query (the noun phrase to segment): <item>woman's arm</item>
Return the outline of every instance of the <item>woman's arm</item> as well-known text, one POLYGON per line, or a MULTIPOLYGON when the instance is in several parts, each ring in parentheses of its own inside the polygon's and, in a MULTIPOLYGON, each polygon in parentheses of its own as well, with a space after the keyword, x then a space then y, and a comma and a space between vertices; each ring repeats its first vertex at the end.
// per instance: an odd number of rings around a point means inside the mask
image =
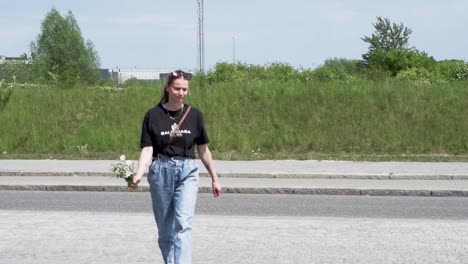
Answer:
POLYGON ((147 170, 150 165, 151 165, 153 154, 153 147, 149 146, 151 147, 146 147, 142 148, 142 149, 138 163, 138 166, 137 171, 133 178, 133 183, 129 183, 129 187, 134 187, 132 186, 138 185, 142 177, 147 170))
POLYGON ((213 195, 216 197, 220 195, 222 190, 222 188, 219 182, 218 177, 215 170, 213 161, 211 153, 207 145, 203 144, 204 145, 197 145, 198 153, 202 162, 210 175, 212 179, 212 187, 213 195))

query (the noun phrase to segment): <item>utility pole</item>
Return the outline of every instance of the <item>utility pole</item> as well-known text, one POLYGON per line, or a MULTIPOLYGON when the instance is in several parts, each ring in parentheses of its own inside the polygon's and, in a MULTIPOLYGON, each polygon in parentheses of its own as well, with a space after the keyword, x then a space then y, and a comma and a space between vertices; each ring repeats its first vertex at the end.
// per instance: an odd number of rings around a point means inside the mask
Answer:
POLYGON ((197 51, 198 55, 197 60, 198 71, 200 72, 204 72, 204 24, 204 13, 203 0, 197 0, 198 8, 198 31, 197 38, 198 36, 197 47, 197 51))
POLYGON ((236 45, 235 40, 235 36, 233 36, 233 63, 236 63, 236 52, 235 43, 236 45))

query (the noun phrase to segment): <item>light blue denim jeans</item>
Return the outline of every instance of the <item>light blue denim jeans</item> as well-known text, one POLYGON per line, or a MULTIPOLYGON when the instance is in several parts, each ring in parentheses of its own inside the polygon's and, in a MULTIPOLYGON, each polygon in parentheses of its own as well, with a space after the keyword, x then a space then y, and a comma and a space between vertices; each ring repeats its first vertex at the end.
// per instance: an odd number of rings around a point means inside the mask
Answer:
POLYGON ((171 158, 162 155, 158 155, 151 164, 148 175, 148 180, 151 194, 153 210, 158 230, 158 242, 165 264, 190 264, 192 256, 192 219, 194 214, 199 182, 199 177, 198 166, 194 160, 190 158, 177 157, 171 158))

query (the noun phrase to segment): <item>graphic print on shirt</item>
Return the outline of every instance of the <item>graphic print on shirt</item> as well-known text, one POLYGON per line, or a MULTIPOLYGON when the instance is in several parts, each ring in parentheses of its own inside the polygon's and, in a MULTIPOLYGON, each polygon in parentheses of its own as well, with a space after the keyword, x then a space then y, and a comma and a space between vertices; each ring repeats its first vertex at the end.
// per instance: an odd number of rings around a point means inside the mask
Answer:
POLYGON ((177 123, 174 123, 171 127, 171 131, 162 131, 160 136, 169 135, 174 131, 175 131, 175 136, 178 137, 182 137, 183 134, 191 134, 191 131, 189 130, 180 130, 180 129, 176 131, 175 130, 177 127, 177 123))

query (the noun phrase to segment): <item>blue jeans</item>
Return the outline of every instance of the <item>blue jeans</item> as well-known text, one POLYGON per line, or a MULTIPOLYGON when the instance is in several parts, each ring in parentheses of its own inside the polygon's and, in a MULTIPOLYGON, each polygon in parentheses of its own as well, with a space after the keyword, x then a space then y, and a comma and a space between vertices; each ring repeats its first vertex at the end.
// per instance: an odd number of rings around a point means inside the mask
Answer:
POLYGON ((199 182, 198 166, 194 160, 190 158, 177 157, 171 158, 161 155, 159 155, 151 164, 148 175, 148 180, 150 188, 154 215, 158 229, 158 242, 165 264, 190 264, 192 252, 192 219, 194 214, 199 182))

